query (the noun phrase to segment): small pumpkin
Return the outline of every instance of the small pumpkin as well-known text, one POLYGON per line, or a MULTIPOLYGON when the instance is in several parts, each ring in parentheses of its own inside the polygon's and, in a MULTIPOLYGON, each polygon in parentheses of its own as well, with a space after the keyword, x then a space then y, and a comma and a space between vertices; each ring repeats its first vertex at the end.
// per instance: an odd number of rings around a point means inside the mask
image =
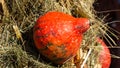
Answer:
POLYGON ((36 47, 41 54, 50 60, 54 63, 56 64, 60 64, 60 65, 67 61, 68 60, 76 55, 77 51, 80 47, 80 45, 82 41, 83 33, 87 31, 90 26, 89 25, 89 20, 86 18, 76 18, 70 15, 60 12, 47 12, 47 13, 40 17, 38 19, 34 27, 33 32, 34 32, 33 35, 35 36, 33 36, 35 44, 36 47))
POLYGON ((100 45, 101 43, 101 49, 102 49, 99 54, 99 61, 102 67, 103 68, 109 68, 110 66, 111 61, 111 57, 110 52, 107 46, 102 39, 98 38, 97 37, 97 41, 100 45))

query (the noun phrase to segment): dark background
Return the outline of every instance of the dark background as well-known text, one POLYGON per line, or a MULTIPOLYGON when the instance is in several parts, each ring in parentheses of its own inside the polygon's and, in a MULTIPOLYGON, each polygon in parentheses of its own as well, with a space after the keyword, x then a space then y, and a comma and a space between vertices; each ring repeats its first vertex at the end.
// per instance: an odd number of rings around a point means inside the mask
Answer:
MULTIPOLYGON (((97 15, 101 17, 104 16, 108 15, 105 20, 105 22, 109 22, 107 23, 115 21, 120 21, 120 0, 97 0, 95 4, 94 5, 96 12, 97 10, 97 15)), ((120 39, 116 39, 112 36, 111 36, 115 41, 117 44, 118 45, 117 48, 110 48, 111 55, 112 54, 118 56, 120 56, 120 47, 119 49, 120 45, 120 39)), ((120 68, 120 59, 116 58, 112 58, 111 67, 109 68, 120 68)), ((114 22, 116 23, 109 24, 109 26, 116 30, 120 32, 120 22, 114 22)), ((120 37, 120 34, 115 32, 116 31, 110 30, 113 32, 119 37, 120 37)), ((110 45, 106 42, 109 47, 110 45)))

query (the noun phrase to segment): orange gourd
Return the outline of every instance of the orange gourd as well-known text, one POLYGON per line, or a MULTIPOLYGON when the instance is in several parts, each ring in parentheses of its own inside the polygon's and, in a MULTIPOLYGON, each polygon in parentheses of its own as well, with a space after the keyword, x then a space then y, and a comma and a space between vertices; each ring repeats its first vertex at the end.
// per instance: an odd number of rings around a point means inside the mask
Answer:
POLYGON ((33 36, 35 44, 36 47, 41 54, 50 60, 54 63, 56 64, 60 64, 60 65, 67 61, 68 60, 76 55, 77 51, 80 47, 80 45, 82 41, 83 33, 87 31, 90 26, 89 25, 89 20, 86 18, 76 18, 70 15, 60 12, 47 12, 47 13, 40 17, 38 19, 34 27, 33 31, 34 36, 33 36))
POLYGON ((102 45, 101 46, 102 49, 99 54, 99 61, 101 64, 102 68, 109 68, 110 66, 111 61, 111 57, 110 52, 107 46, 102 39, 98 38, 97 37, 97 42, 102 45))

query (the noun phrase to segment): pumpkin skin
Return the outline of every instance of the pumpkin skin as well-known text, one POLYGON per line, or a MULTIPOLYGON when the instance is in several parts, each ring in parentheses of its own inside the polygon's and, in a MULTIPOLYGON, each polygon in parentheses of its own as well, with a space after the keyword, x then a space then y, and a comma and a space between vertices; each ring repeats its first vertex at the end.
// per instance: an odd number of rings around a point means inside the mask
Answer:
POLYGON ((102 39, 98 38, 97 37, 97 41, 100 45, 101 43, 102 50, 100 51, 99 58, 99 62, 101 63, 102 67, 103 68, 109 68, 110 67, 111 59, 110 52, 107 46, 102 39))
POLYGON ((34 27, 33 32, 34 32, 33 35, 35 36, 33 36, 35 44, 36 47, 41 54, 53 62, 53 63, 61 65, 62 64, 68 60, 76 55, 77 51, 79 48, 82 41, 83 33, 87 31, 90 26, 89 25, 89 20, 85 18, 74 18, 73 16, 66 14, 65 14, 61 12, 49 12, 44 15, 38 18, 38 19, 34 27))

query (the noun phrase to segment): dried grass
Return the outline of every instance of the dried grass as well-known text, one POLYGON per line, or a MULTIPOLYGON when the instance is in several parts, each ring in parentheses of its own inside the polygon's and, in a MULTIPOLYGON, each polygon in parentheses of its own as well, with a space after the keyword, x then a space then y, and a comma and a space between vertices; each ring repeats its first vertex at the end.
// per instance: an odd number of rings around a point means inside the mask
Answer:
MULTIPOLYGON (((72 15, 76 17, 84 17, 90 19, 91 25, 90 29, 84 34, 84 37, 83 42, 80 49, 81 66, 85 66, 84 65, 83 63, 87 64, 88 68, 95 68, 93 67, 99 68, 100 66, 100 64, 96 60, 98 59, 96 55, 98 55, 99 51, 101 50, 95 40, 96 37, 104 37, 108 42, 110 40, 109 44, 114 45, 112 44, 117 45, 116 44, 113 40, 106 32, 106 31, 110 33, 117 38, 115 34, 111 33, 108 28, 107 24, 104 23, 103 19, 96 16, 96 13, 93 6, 94 0, 5 0, 4 5, 6 5, 8 7, 4 9, 3 10, 8 13, 5 13, 2 20, 2 24, 0 24, 0 64, 1 68, 8 68, 6 67, 13 68, 56 68, 50 64, 52 63, 47 63, 41 59, 41 56, 35 49, 32 37, 32 30, 33 26, 35 23, 37 18, 45 13, 49 11, 58 11, 66 13, 72 15), (89 55, 88 54, 89 50, 90 49, 92 49, 89 55), (88 55, 88 57, 88 58, 85 57, 88 55), (85 58, 86 60, 86 61, 84 60, 85 58), (108 39, 109 37, 109 40, 108 39), (111 42, 112 40, 112 43, 111 42)), ((74 65, 69 65, 71 64, 67 63, 60 68, 74 68, 74 65)), ((57 67, 59 68, 59 66, 57 67)))

